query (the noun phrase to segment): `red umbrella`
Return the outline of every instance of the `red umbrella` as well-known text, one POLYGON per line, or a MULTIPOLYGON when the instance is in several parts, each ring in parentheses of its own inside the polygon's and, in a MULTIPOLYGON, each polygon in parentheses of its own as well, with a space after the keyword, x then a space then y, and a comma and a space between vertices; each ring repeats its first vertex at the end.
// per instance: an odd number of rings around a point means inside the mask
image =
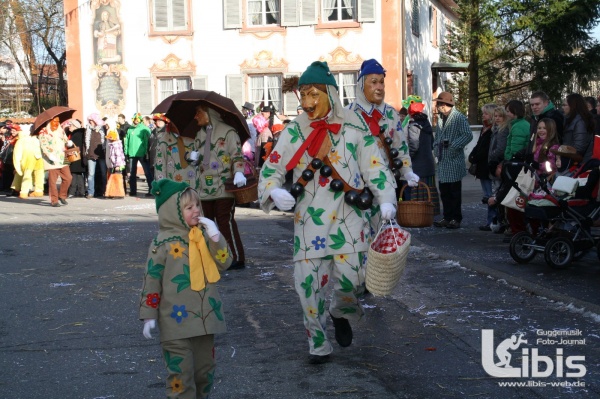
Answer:
POLYGON ((37 116, 35 120, 33 125, 33 129, 34 133, 38 133, 41 128, 46 126, 48 122, 49 122, 56 117, 58 117, 61 123, 65 122, 66 120, 71 119, 73 115, 76 110, 68 107, 60 106, 55 106, 46 110, 37 116))
POLYGON ((191 90, 179 93, 164 100, 154 109, 164 109, 162 103, 170 102, 166 115, 171 121, 176 126, 183 136, 195 138, 199 128, 195 119, 196 109, 199 105, 203 105, 218 112, 225 123, 236 130, 243 144, 250 136, 248 127, 245 119, 232 100, 213 91, 197 90, 191 90))

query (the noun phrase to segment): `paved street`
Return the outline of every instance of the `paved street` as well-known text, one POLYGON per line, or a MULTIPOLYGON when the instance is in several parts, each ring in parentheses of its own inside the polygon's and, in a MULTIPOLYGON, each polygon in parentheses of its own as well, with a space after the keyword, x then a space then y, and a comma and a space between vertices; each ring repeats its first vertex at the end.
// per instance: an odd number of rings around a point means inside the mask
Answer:
MULTIPOLYGON (((599 398, 600 300, 595 286, 600 271, 595 250, 570 269, 556 271, 547 267, 541 256, 526 266, 514 264, 500 236, 476 230, 485 215, 477 182, 465 179, 465 217, 463 228, 455 231, 435 228, 411 229, 413 240, 405 275, 388 298, 365 297, 366 319, 354 326, 354 343, 346 349, 335 344, 331 362, 317 367, 306 364, 308 348, 292 277, 292 213, 274 212, 269 216, 254 208, 237 208, 237 217, 247 254, 248 268, 225 273, 219 283, 229 332, 217 337, 217 374, 212 399, 229 398, 529 398, 599 398), (482 367, 482 329, 494 329, 492 349, 514 334, 527 338, 528 358, 521 349, 513 351, 512 365, 528 364, 530 374, 553 367, 549 377, 525 378, 493 378, 482 367), (551 343, 546 337, 555 330, 578 333, 585 342, 551 343), (524 382, 563 384, 544 387, 500 387, 499 382, 524 382), (559 362, 564 373, 577 371, 576 364, 583 364, 587 370, 581 378, 557 377, 559 362), (563 348, 562 357, 556 357, 556 348, 563 348), (578 360, 569 356, 586 356, 578 360)), ((0 290, 2 297, 0 327, 0 399, 60 398, 64 399, 163 398, 166 374, 157 337, 149 341, 142 337, 142 323, 137 320, 137 306, 148 244, 158 229, 153 200, 141 197, 118 200, 72 199, 67 207, 51 208, 47 199, 26 201, 0 196, 0 290)), ((329 326, 328 336, 333 340, 333 328, 329 326)))

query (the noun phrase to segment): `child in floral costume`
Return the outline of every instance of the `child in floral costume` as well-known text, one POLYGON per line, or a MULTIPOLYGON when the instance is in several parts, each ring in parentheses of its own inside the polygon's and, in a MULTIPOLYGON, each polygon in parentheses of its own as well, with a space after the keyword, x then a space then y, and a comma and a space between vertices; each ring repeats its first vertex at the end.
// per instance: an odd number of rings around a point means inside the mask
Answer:
POLYGON ((303 310, 310 351, 309 363, 324 363, 333 349, 326 335, 326 321, 325 290, 329 280, 334 280, 333 297, 329 310, 336 332, 336 340, 341 347, 352 343, 352 331, 348 320, 357 321, 364 315, 358 297, 364 290, 365 267, 370 229, 364 211, 370 207, 368 199, 362 201, 366 186, 381 205, 382 218, 391 219, 395 214, 395 196, 393 179, 376 145, 350 123, 350 111, 344 109, 340 101, 336 82, 325 62, 314 62, 299 79, 299 88, 304 112, 287 125, 260 172, 259 199, 262 208, 266 213, 276 206, 281 210, 289 210, 295 205, 294 236, 295 285, 303 310), (292 194, 281 188, 285 181, 286 172, 293 170, 295 183, 292 187, 292 194))
POLYGON ((219 271, 224 271, 230 266, 232 258, 226 242, 213 222, 202 216, 198 193, 185 183, 162 179, 153 183, 151 192, 155 197, 160 229, 158 235, 150 245, 140 304, 139 318, 144 321, 143 336, 151 338, 151 331, 156 325, 157 319, 160 332, 160 339, 166 366, 169 374, 167 381, 167 398, 193 399, 208 397, 214 380, 215 363, 214 354, 214 334, 225 332, 222 304, 216 284, 220 277, 219 271))

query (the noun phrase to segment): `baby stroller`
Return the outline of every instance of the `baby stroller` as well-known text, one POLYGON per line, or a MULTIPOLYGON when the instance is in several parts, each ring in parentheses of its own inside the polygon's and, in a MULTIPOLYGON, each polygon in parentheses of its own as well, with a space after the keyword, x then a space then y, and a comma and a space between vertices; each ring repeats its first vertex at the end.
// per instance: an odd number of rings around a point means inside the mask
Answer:
MULTIPOLYGON (((543 253, 546 263, 553 268, 562 269, 568 267, 573 260, 581 259, 589 250, 595 248, 600 259, 600 236, 592 231, 593 224, 600 216, 600 204, 597 200, 600 161, 594 159, 587 162, 573 174, 573 178, 588 178, 586 185, 579 187, 573 196, 560 196, 550 190, 545 175, 535 175, 540 187, 546 194, 542 197, 547 205, 531 205, 532 201, 526 205, 524 210, 529 230, 520 232, 513 236, 510 243, 510 255, 518 263, 526 263, 532 260, 538 252, 543 253), (534 232, 532 220, 539 224, 538 232, 534 232)), ((521 164, 529 170, 533 170, 530 165, 521 164)))

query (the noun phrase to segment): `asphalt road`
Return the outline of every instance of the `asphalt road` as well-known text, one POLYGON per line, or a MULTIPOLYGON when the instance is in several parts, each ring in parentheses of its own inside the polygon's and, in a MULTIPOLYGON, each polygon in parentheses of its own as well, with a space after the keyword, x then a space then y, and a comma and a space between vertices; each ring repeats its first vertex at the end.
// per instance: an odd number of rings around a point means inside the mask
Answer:
MULTIPOLYGON (((335 344, 331 363, 317 366, 307 365, 308 347, 292 276, 292 213, 274 212, 268 216, 254 208, 237 208, 237 217, 247 254, 248 268, 225 273, 219 283, 229 332, 217 336, 217 374, 212 398, 501 398, 600 398, 599 378, 600 316, 586 307, 600 304, 591 291, 597 277, 597 262, 590 258, 574 268, 553 272, 540 260, 524 267, 513 264, 500 237, 476 230, 486 210, 476 204, 479 196, 477 186, 465 183, 465 214, 472 214, 460 230, 412 229, 414 241, 403 278, 390 297, 365 297, 366 319, 353 326, 355 338, 352 346, 343 349, 335 344), (565 372, 573 371, 564 360, 571 356, 584 356, 585 375, 579 378, 557 377, 556 370, 545 378, 493 378, 482 367, 482 331, 494 329, 494 347, 513 334, 524 334, 531 355, 535 347, 554 364, 562 363, 565 372), (556 357, 557 344, 539 342, 548 331, 580 331, 584 342, 561 345, 563 361, 556 357), (499 382, 527 382, 563 384, 555 387, 500 387, 499 382)), ((0 368, 0 399, 60 398, 65 399, 138 398, 164 398, 165 376, 158 339, 142 338, 142 323, 137 320, 137 306, 148 245, 158 229, 153 200, 144 198, 113 200, 72 199, 67 207, 51 208, 47 199, 26 201, 0 197, 0 296, 0 368)), ((526 361, 520 349, 512 355, 515 368, 526 361)))

